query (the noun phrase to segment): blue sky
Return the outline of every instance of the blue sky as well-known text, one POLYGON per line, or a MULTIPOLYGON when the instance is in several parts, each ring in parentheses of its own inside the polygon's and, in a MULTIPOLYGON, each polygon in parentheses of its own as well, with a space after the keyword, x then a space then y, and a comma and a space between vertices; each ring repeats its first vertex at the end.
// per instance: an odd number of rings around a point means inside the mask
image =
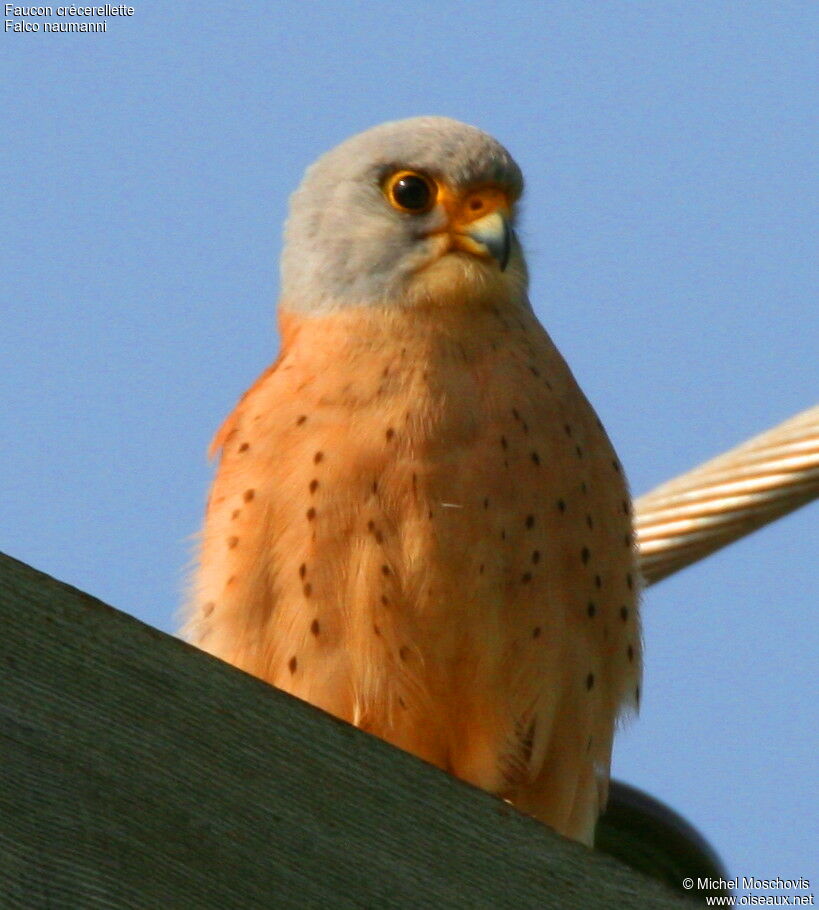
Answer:
MULTIPOLYGON (((133 18, 112 20, 104 35, 0 34, 2 329, 0 333, 0 549, 170 632, 211 472, 204 453, 211 434, 245 388, 274 356, 280 236, 288 198, 307 163, 346 136, 386 119, 436 112, 467 120, 498 136, 522 165, 528 184, 521 234, 530 258, 533 304, 608 427, 637 494, 818 402, 817 132, 818 5, 808 2, 604 3, 319 2, 137 4, 133 18)), ((816 859, 819 512, 815 504, 646 592, 645 603, 646 674, 642 715, 617 741, 614 772, 680 810, 713 843, 734 875, 819 878, 816 859)))

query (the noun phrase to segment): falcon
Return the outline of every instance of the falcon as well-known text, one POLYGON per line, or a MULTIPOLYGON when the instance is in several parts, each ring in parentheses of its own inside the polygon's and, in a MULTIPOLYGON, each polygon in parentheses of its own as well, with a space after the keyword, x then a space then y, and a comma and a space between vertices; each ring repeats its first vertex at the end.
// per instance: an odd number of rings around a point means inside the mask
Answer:
POLYGON ((526 261, 514 228, 524 180, 507 149, 481 130, 447 118, 421 117, 382 124, 344 142, 312 164, 291 200, 281 264, 280 355, 245 394, 215 436, 211 452, 221 454, 207 509, 184 634, 193 644, 467 781, 506 799, 568 837, 590 844, 606 794, 617 717, 638 703, 641 657, 636 563, 629 494, 622 468, 602 425, 528 302, 526 261))

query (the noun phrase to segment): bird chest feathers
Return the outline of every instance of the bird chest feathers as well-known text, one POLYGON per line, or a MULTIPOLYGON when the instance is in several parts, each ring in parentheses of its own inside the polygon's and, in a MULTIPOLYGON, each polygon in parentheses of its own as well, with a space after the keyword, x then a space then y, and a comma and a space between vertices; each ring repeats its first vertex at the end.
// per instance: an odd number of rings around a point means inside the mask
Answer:
MULTIPOLYGON (((231 647, 231 661, 341 716, 395 740, 398 711, 447 717, 448 732, 465 713, 505 721, 489 723, 495 740, 477 752, 494 756, 541 712, 557 710, 548 694, 577 689, 586 695, 577 712, 591 731, 595 715, 611 718, 633 672, 639 639, 621 612, 633 615, 634 588, 627 495, 621 472, 600 425, 547 336, 529 313, 469 313, 469 332, 441 331, 439 314, 406 314, 386 332, 370 315, 344 314, 287 325, 282 357, 241 402, 226 433, 205 545, 210 566, 219 566, 220 624, 202 646, 231 647), (253 596, 240 607, 232 595, 245 586, 253 596), (230 629, 231 602, 238 627, 230 629)), ((423 749, 424 757, 446 764, 448 733, 423 749)), ((494 775, 506 774, 494 760, 494 775)))

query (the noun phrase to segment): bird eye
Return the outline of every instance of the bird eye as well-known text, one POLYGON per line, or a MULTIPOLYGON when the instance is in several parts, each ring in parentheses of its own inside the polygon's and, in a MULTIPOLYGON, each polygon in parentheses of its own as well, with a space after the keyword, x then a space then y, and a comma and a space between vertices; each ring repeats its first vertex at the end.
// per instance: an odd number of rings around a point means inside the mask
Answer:
POLYGON ((427 211, 432 208, 435 200, 435 185, 429 178, 416 172, 404 170, 393 174, 388 180, 385 187, 386 196, 392 205, 398 210, 414 214, 419 214, 427 211))

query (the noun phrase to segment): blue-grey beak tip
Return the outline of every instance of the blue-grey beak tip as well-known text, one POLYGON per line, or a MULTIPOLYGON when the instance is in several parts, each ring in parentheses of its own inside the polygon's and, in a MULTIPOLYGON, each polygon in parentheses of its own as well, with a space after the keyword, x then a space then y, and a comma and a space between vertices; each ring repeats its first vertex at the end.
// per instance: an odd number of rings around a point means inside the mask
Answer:
POLYGON ((503 218, 503 241, 497 258, 501 272, 505 270, 508 264, 511 253, 513 236, 513 230, 508 220, 509 219, 503 218))
POLYGON ((497 262, 501 271, 506 270, 511 254, 514 233, 508 219, 502 212, 495 211, 472 223, 466 232, 469 237, 480 244, 497 262))

